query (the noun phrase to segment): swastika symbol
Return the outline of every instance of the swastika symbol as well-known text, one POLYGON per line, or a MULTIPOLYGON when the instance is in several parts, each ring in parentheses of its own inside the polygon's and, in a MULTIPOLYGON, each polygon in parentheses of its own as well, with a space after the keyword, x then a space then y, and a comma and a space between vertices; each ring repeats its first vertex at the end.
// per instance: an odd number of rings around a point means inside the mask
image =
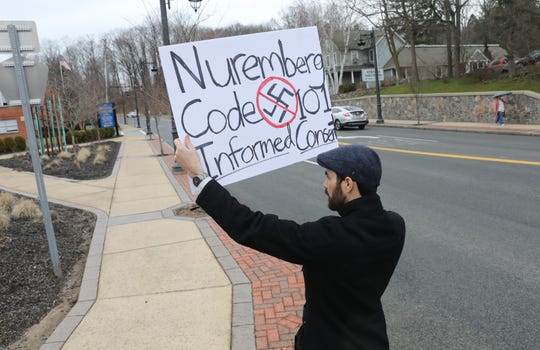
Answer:
POLYGON ((257 93, 257 107, 260 115, 264 118, 267 123, 276 128, 284 127, 292 122, 296 117, 298 110, 298 98, 296 90, 292 84, 284 78, 278 77, 269 77, 261 84, 257 93))

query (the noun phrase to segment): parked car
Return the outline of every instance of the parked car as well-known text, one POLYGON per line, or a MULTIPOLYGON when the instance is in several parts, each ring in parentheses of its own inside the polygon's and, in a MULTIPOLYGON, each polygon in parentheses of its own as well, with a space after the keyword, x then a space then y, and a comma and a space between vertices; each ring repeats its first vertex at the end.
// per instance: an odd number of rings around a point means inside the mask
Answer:
POLYGON ((137 116, 137 115, 136 111, 132 111, 130 112, 125 116, 128 118, 136 118, 137 116))
POLYGON ((515 62, 517 66, 521 66, 532 65, 537 64, 540 60, 540 50, 534 50, 528 55, 518 59, 515 62))
POLYGON ((504 57, 501 57, 490 62, 488 65, 484 66, 484 70, 490 72, 496 72, 500 73, 501 72, 507 72, 508 70, 508 59, 504 57))
POLYGON ((336 130, 340 130, 344 127, 357 127, 360 129, 364 129, 369 122, 368 118, 368 114, 361 108, 352 106, 333 106, 332 109, 332 117, 334 122, 334 126, 336 130))

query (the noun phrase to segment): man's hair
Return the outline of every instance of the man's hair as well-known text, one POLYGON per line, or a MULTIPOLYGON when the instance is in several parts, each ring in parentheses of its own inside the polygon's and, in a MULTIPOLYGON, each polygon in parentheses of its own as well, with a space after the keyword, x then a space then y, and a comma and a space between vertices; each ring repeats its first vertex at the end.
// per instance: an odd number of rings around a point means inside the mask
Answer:
MULTIPOLYGON (((375 194, 377 191, 377 187, 375 187, 369 186, 365 184, 361 184, 357 182, 356 183, 358 188, 361 195, 366 195, 375 194)), ((338 173, 336 173, 336 177, 338 184, 345 180, 346 176, 344 176, 338 173)))

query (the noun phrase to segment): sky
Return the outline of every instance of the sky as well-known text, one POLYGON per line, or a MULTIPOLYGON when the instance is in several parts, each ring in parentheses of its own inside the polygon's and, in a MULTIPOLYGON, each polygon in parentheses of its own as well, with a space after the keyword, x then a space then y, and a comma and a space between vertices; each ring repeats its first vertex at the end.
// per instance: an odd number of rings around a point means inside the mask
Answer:
MULTIPOLYGON (((47 40, 58 41, 74 41, 79 38, 90 36, 98 38, 102 35, 119 28, 129 28, 144 22, 145 17, 150 13, 160 14, 160 0, 91 0, 83 1, 53 0, 49 1, 39 0, 3 0, 0 6, 0 21, 11 20, 30 20, 36 22, 39 39, 42 43, 47 40)), ((264 23, 274 17, 278 17, 281 8, 293 2, 292 0, 203 0, 201 10, 205 20, 200 24, 211 27, 224 26, 232 23, 251 24, 264 23)), ((171 11, 185 11, 191 15, 196 16, 188 0, 171 0, 171 11)))

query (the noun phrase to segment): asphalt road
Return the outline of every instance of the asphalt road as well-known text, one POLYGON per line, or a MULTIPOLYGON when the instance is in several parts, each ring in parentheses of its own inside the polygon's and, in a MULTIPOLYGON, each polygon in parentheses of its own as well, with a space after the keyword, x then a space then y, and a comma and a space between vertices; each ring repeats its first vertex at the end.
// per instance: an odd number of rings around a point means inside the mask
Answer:
MULTIPOLYGON (((373 127, 362 130, 339 131, 340 142, 366 144, 378 150, 383 164, 383 178, 379 192, 386 208, 400 213, 407 222, 407 236, 403 255, 383 299, 391 345, 395 349, 540 349, 540 151, 540 138, 534 137, 373 127)), ((323 169, 311 163, 304 162, 228 186, 232 193, 254 209, 302 222, 312 220, 331 213, 326 208, 326 199, 322 189, 323 169)))

